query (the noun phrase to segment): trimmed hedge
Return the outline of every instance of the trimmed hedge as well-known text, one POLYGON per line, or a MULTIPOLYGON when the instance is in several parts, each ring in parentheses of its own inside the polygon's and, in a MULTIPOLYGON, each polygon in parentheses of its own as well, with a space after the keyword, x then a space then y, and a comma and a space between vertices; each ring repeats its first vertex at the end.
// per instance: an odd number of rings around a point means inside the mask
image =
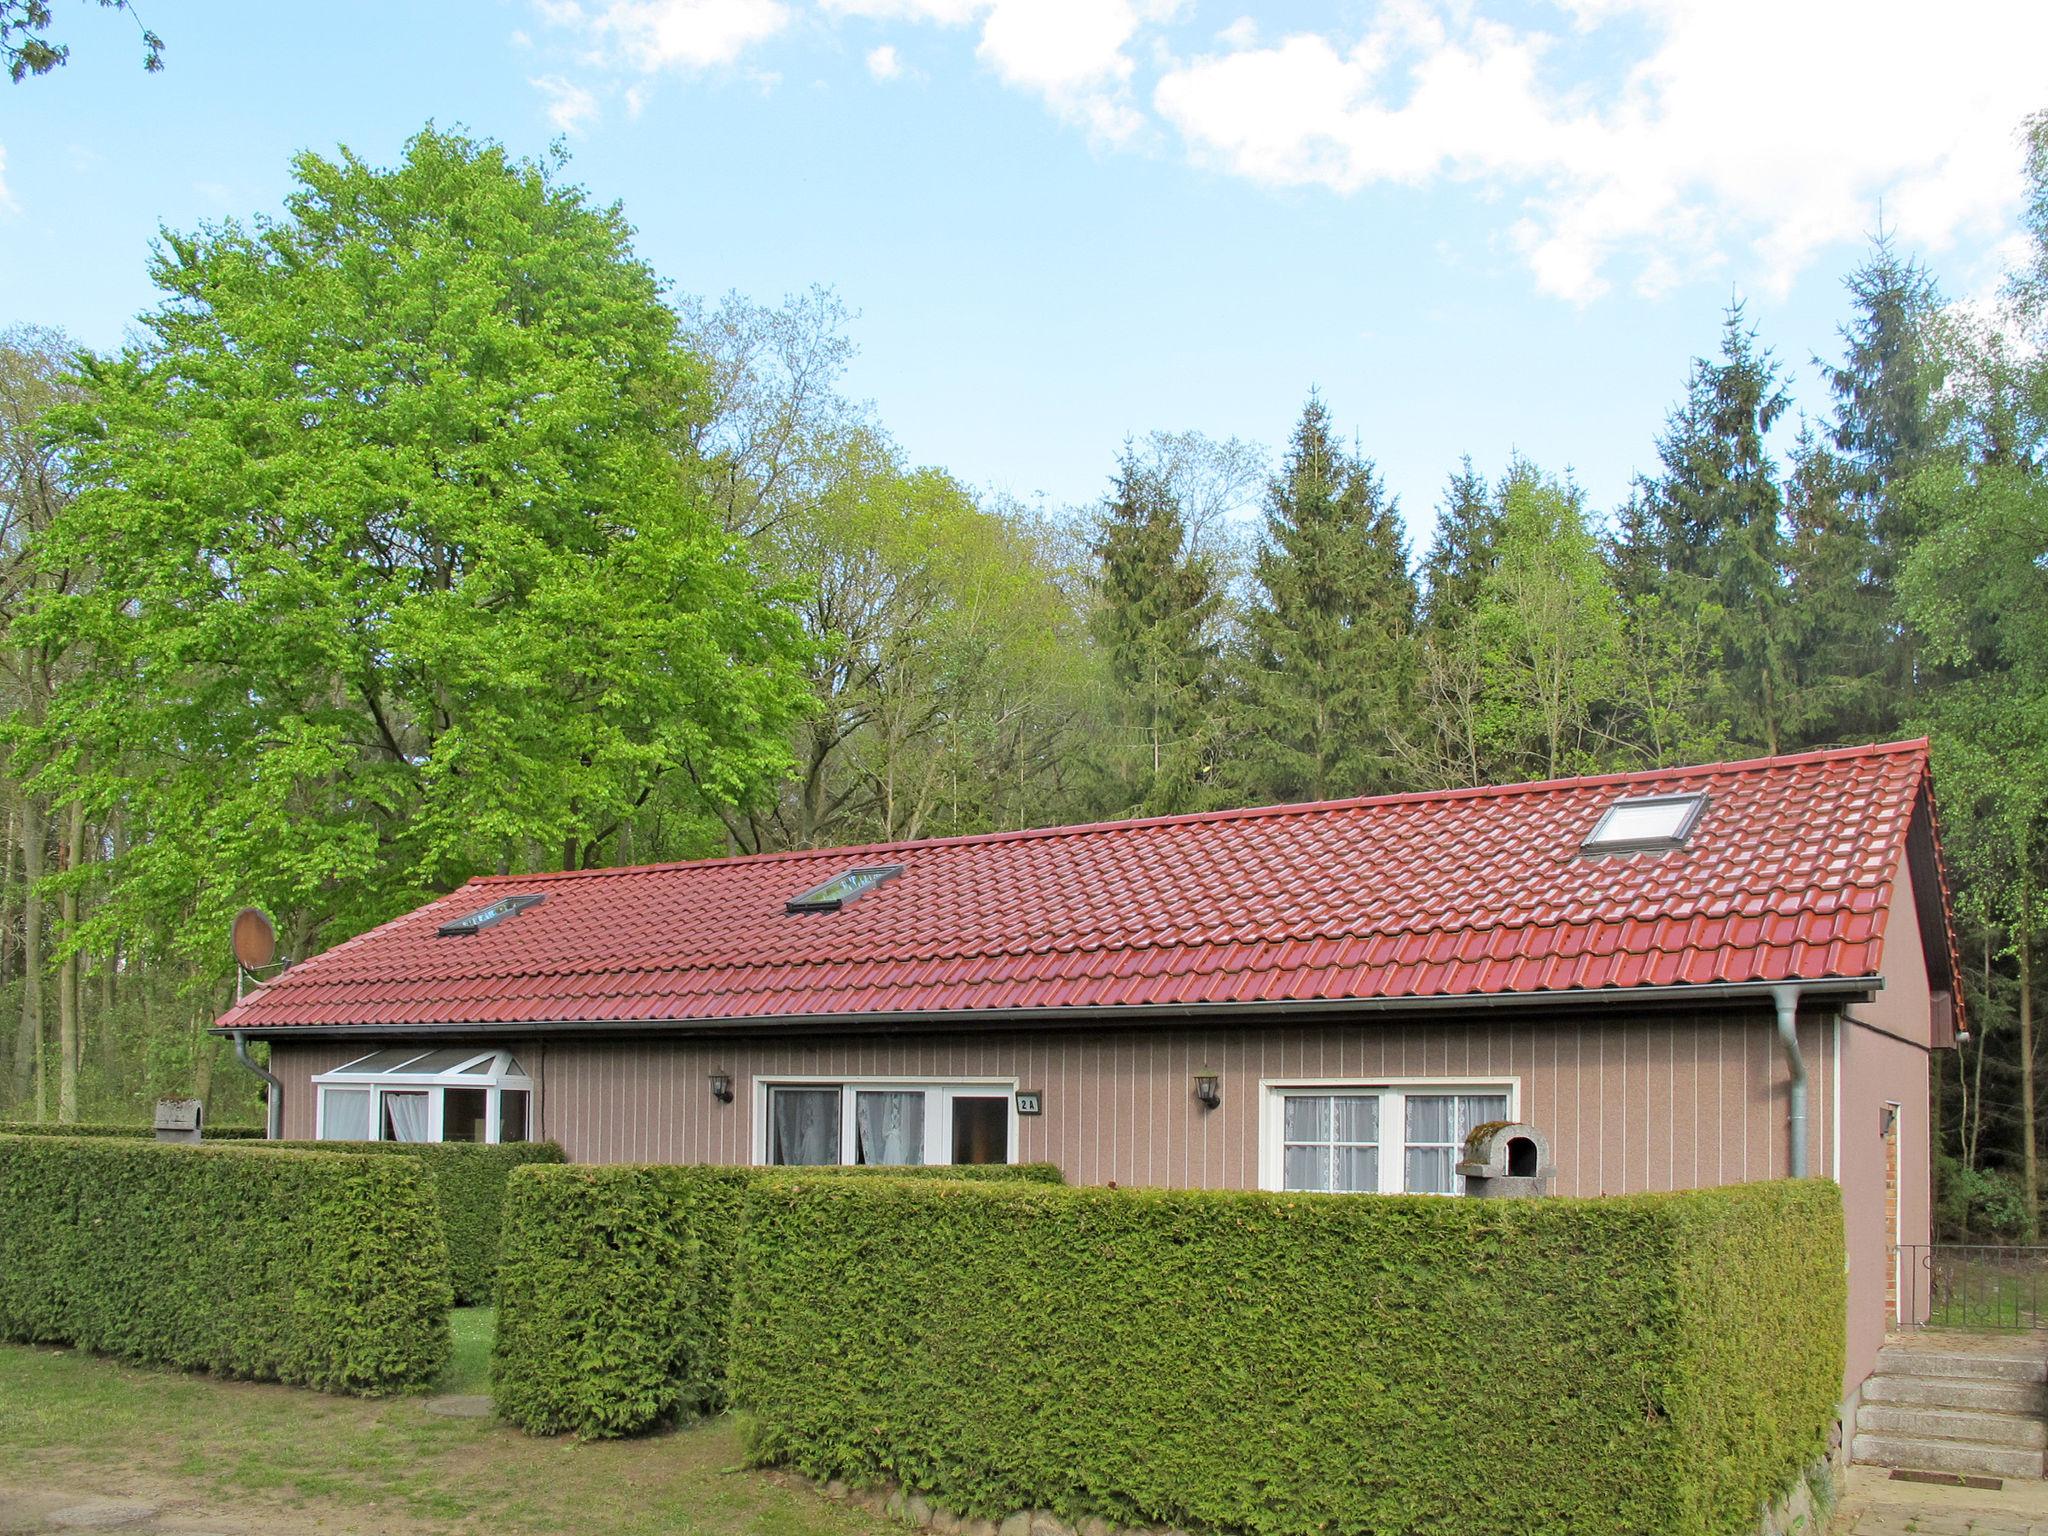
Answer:
POLYGON ((332 1151, 374 1155, 410 1155, 427 1170, 443 1226, 449 1257, 450 1277, 457 1305, 488 1305, 496 1298, 501 1222, 507 1179, 515 1168, 531 1164, 561 1164, 565 1154, 554 1142, 497 1144, 310 1141, 263 1142, 264 1150, 288 1149, 332 1151))
POLYGON ((643 1432, 687 1414, 722 1407, 732 1269, 751 1187, 800 1175, 848 1184, 924 1179, 1058 1183, 1061 1175, 1051 1164, 974 1167, 790 1170, 704 1165, 576 1165, 518 1170, 507 1183, 492 1381, 497 1412, 532 1433, 606 1437, 643 1432))
MULTIPOLYGON (((32 1135, 78 1137, 117 1137, 143 1139, 155 1139, 152 1125, 98 1123, 63 1124, 42 1122, 0 1122, 0 1135, 32 1135)), ((263 1127, 207 1125, 202 1132, 204 1141, 247 1140, 263 1140, 267 1133, 263 1127)))
POLYGON ((748 1415, 751 1457, 861 1484, 894 1481, 966 1516, 1048 1508, 1066 1519, 1296 1536, 1298 1532, 1744 1534, 1825 1450, 1843 1375, 1845 1294, 1840 1196, 1833 1183, 1806 1181, 1612 1199, 1472 1200, 1004 1187, 783 1178, 750 1189, 731 1328, 730 1395, 748 1415))
POLYGON ((447 1258, 427 1178, 415 1162, 344 1154, 172 1145, 126 1138, 0 1137, 0 1337, 22 1341, 60 1341, 138 1361, 367 1395, 426 1388, 439 1376, 449 1355, 447 1258))

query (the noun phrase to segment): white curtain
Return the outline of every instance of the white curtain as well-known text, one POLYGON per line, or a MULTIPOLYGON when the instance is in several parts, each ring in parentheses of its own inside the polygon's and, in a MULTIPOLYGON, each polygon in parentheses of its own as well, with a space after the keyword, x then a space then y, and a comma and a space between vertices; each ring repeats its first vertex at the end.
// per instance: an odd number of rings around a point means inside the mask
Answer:
POLYGON ((1459 1194, 1461 1185, 1455 1169, 1466 1136, 1478 1125, 1506 1118, 1508 1101, 1506 1095, 1407 1095, 1407 1140, 1404 1187, 1408 1193, 1459 1194))
POLYGON ((424 1142, 428 1140, 429 1126, 429 1101, 427 1092, 385 1092, 382 1097, 388 1139, 400 1142, 424 1142))
POLYGON ((841 1090, 835 1087, 827 1089, 775 1089, 770 1093, 771 1125, 770 1163, 792 1166, 827 1166, 839 1163, 840 1108, 841 1090))
POLYGON ((325 1089, 323 1095, 322 1137, 331 1140, 370 1140, 370 1092, 365 1089, 325 1089))
POLYGON ((857 1161, 863 1165, 914 1166, 924 1163, 925 1095, 920 1091, 856 1092, 857 1161))

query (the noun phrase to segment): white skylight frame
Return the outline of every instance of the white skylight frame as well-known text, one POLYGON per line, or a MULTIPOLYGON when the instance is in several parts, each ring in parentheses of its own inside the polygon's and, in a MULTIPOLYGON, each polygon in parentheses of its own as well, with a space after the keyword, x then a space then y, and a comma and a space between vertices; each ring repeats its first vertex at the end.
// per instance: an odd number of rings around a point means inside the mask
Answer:
POLYGON ((1706 808, 1707 796, 1702 791, 1622 797, 1608 806, 1581 846, 1582 854, 1597 855, 1671 851, 1684 846, 1706 808))

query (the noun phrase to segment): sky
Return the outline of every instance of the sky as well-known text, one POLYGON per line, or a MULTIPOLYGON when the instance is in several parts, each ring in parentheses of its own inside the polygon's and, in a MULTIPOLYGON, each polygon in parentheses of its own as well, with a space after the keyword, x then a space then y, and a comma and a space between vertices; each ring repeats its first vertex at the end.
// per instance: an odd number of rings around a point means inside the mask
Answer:
POLYGON ((155 232, 278 210, 297 150, 347 147, 385 164, 428 119, 537 155, 565 139, 575 179, 627 210, 643 257, 683 295, 739 291, 763 302, 826 283, 858 314, 850 383, 917 463, 941 464, 970 485, 1060 507, 1099 499, 1125 436, 1183 428, 1280 447, 1312 386, 1397 492, 1419 548, 1446 476, 1464 453, 1495 474, 1514 452, 1576 477, 1604 510, 1654 461, 1654 435, 1736 295, 1789 370, 1800 406, 1827 409, 1814 357, 1834 355, 1846 273, 1881 218, 1957 298, 1985 296, 2018 246, 2022 118, 2048 105, 2048 7, 2031 0, 1554 0, 1532 4, 1074 0, 355 0, 342 5, 133 0, 166 45, 163 72, 145 76, 135 20, 74 0, 55 0, 67 67, 0 92, 0 322, 55 325, 89 347, 115 347, 154 298, 145 267, 155 232))

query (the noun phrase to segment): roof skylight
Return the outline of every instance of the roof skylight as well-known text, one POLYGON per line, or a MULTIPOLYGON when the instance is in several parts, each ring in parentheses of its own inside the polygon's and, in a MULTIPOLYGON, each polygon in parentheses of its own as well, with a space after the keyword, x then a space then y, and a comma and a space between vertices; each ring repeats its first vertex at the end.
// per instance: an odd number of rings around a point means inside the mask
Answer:
POLYGON ((1692 793, 1627 797, 1611 804, 1580 848, 1583 853, 1592 854, 1667 851, 1681 847, 1693 829, 1706 803, 1704 794, 1692 793))
POLYGON ((835 911, 881 884, 903 873, 902 865, 855 867, 814 888, 788 900, 785 911, 792 913, 835 911))
POLYGON ((436 931, 438 936, 462 936, 476 933, 541 903, 546 899, 544 893, 530 893, 506 897, 460 918, 441 924, 436 931))

